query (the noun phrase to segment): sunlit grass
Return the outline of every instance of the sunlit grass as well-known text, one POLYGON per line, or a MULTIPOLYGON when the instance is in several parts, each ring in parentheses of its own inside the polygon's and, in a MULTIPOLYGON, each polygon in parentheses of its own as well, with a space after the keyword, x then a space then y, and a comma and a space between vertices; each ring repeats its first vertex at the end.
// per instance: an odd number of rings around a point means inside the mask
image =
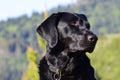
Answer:
POLYGON ((101 76, 101 80, 114 80, 112 79, 117 80, 119 80, 120 78, 120 61, 119 63, 120 59, 120 34, 116 35, 115 34, 111 35, 108 35, 100 37, 99 38, 98 42, 94 51, 92 54, 88 54, 91 59, 91 62, 95 69, 95 72, 96 70, 99 76, 100 78, 101 76))

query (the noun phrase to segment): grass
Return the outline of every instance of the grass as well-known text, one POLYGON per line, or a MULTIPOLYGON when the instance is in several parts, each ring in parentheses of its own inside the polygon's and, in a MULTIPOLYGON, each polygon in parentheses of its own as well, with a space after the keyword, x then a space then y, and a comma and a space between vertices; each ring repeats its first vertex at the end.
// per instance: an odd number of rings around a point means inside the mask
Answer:
POLYGON ((98 74, 98 75, 101 79, 102 80, 119 80, 120 78, 120 61, 119 63, 120 59, 120 34, 114 35, 116 34, 111 34, 113 35, 108 35, 99 37, 99 39, 97 43, 96 47, 93 53, 92 54, 88 54, 88 55, 91 59, 91 62, 93 66, 95 69, 95 70, 98 74))

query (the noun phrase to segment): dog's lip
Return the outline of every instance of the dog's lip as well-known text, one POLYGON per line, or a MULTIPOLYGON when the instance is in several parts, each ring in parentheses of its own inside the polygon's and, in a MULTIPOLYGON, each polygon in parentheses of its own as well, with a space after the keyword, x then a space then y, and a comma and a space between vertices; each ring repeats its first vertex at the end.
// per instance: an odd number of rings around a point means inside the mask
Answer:
POLYGON ((77 49, 69 49, 70 52, 81 52, 85 51, 85 47, 83 50, 77 49))
POLYGON ((74 53, 78 52, 81 53, 85 53, 87 51, 83 50, 70 50, 70 52, 74 53))
POLYGON ((95 48, 89 48, 89 49, 85 51, 91 53, 92 53, 94 49, 95 48))
POLYGON ((86 52, 92 53, 95 47, 95 44, 88 44, 86 50, 86 52))
POLYGON ((87 48, 84 48, 80 49, 69 49, 70 52, 87 52, 86 49, 87 48))
MULTIPOLYGON (((69 48, 68 50, 71 52, 89 52, 89 53, 93 52, 93 51, 95 47, 96 43, 88 43, 85 45, 82 46, 84 47, 79 47, 75 49, 69 48)), ((81 44, 80 43, 80 45, 81 45, 81 44)))
POLYGON ((75 52, 87 52, 92 53, 94 49, 94 47, 89 47, 91 48, 86 48, 82 50, 80 50, 70 49, 69 51, 74 53, 75 52))

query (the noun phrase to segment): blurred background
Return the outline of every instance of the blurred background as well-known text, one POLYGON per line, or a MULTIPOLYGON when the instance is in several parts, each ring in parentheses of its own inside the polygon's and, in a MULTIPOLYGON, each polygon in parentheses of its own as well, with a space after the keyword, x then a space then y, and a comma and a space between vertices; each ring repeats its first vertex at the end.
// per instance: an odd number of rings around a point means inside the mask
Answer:
POLYGON ((37 64, 38 64, 41 57, 45 51, 45 41, 41 39, 41 37, 36 33, 36 29, 38 25, 44 21, 47 17, 53 13, 63 11, 81 13, 85 14, 88 18, 89 21, 91 25, 91 30, 98 35, 99 39, 95 49, 93 53, 88 55, 95 70, 95 75, 97 79, 98 80, 120 80, 120 50, 120 4, 119 6, 120 0, 63 0, 18 0, 0 0, 0 80, 38 80, 38 73, 37 64))

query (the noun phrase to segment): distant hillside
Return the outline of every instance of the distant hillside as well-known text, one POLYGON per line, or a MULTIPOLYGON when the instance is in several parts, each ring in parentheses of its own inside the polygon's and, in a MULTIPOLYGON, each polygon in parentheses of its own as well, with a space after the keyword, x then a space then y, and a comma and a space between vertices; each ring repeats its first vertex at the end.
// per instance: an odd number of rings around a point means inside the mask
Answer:
POLYGON ((120 0, 79 0, 75 3, 67 6, 68 7, 59 6, 59 7, 52 10, 51 9, 51 13, 54 12, 62 11, 75 12, 82 13, 86 14, 88 18, 91 25, 93 31, 98 34, 101 35, 111 33, 120 33, 120 28, 119 24, 120 26, 119 20, 120 22, 120 4, 119 6, 120 0))
MULTIPOLYGON (((102 78, 100 79, 102 80, 120 80, 120 54, 120 0, 78 0, 77 2, 66 6, 60 6, 56 8, 54 8, 48 11, 49 15, 53 13, 64 11, 71 12, 83 13, 86 14, 91 25, 91 30, 96 33, 99 37, 99 39, 95 49, 94 53, 90 54, 88 54, 94 67, 98 78, 102 78)), ((15 18, 11 18, 6 21, 0 21, 0 68, 0 79, 3 80, 21 80, 21 77, 27 67, 28 61, 27 63, 26 55, 27 54, 25 54, 28 47, 29 46, 33 48, 41 53, 42 49, 41 50, 38 46, 36 32, 36 28, 44 19, 43 13, 33 12, 32 16, 28 17, 27 15, 23 15, 19 17, 15 18)), ((97 80, 101 80, 99 79, 97 79, 97 80)))
MULTIPOLYGON (((54 8, 48 11, 49 15, 55 12, 64 11, 71 12, 75 12, 82 13, 86 14, 91 25, 91 30, 97 34, 100 35, 116 33, 120 33, 120 4, 119 6, 120 0, 78 0, 77 2, 66 6, 60 6, 56 8, 54 8)), ((38 50, 37 41, 36 32, 35 30, 37 26, 38 25, 44 20, 43 13, 34 12, 31 17, 29 17, 26 15, 21 16, 17 18, 9 19, 6 21, 1 21, 0 24, 0 53, 13 53, 18 54, 25 53, 28 46, 32 46, 34 49, 38 50)))
POLYGON ((120 34, 116 35, 111 35, 103 36, 99 37, 99 39, 95 49, 94 53, 90 54, 88 54, 91 59, 92 64, 95 68, 95 70, 100 78, 102 79, 100 80, 119 80, 120 78, 120 61, 119 63, 120 59, 120 34))

